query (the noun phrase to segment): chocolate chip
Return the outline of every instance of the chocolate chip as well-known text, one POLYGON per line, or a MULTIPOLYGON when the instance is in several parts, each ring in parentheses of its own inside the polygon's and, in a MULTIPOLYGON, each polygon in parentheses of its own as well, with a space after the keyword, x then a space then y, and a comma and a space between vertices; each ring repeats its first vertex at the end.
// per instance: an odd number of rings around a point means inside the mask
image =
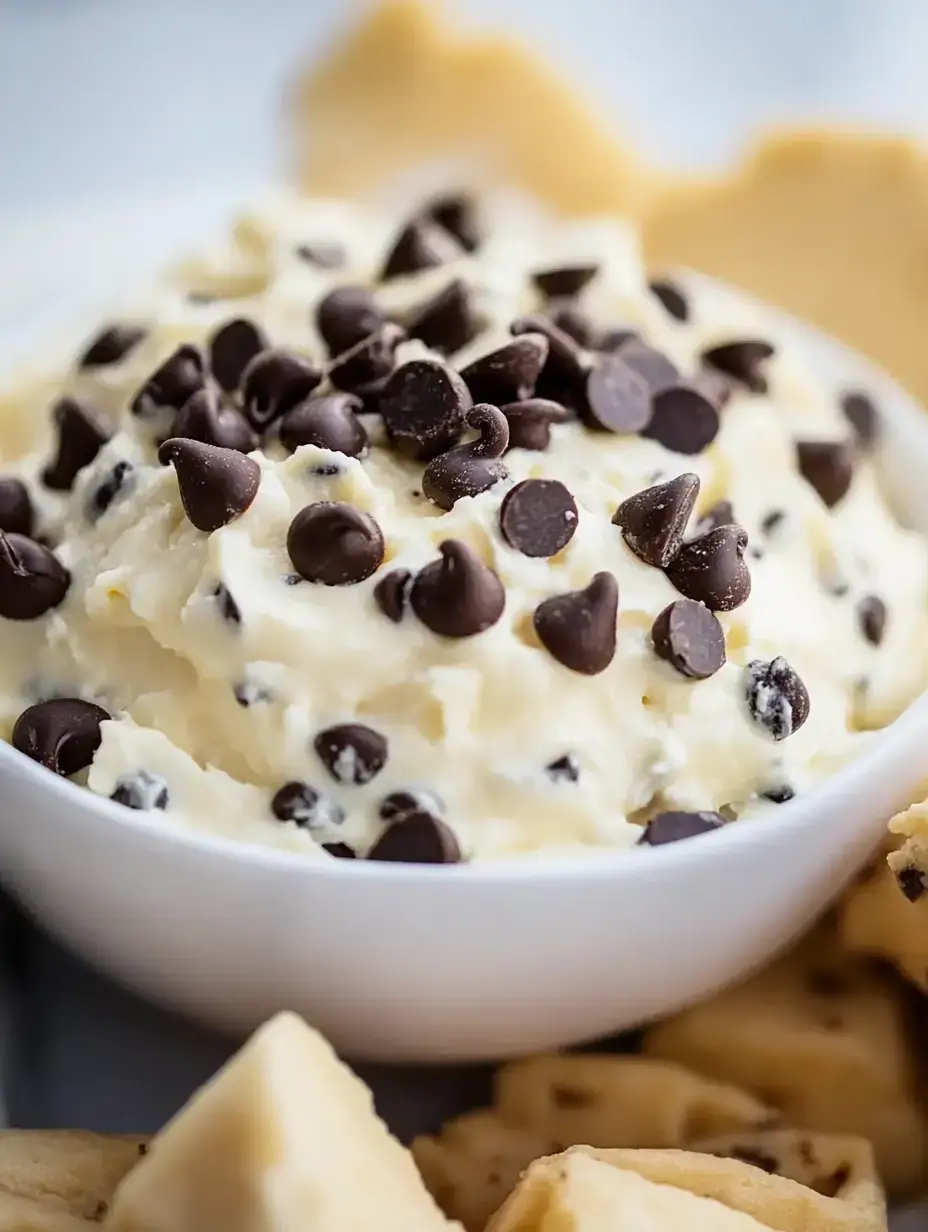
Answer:
POLYGON ((576 296, 589 284, 599 271, 599 266, 595 264, 559 267, 537 272, 531 275, 532 280, 541 294, 547 298, 567 297, 568 298, 576 296))
POLYGON ((351 392, 363 390, 386 378, 395 370, 397 347, 406 339, 406 331, 395 323, 387 322, 347 351, 336 357, 329 370, 329 379, 336 388, 351 392))
MULTIPOLYGON (((540 334, 548 343, 547 359, 533 386, 537 396, 563 402, 568 406, 578 407, 584 404, 586 378, 591 364, 584 351, 569 334, 562 330, 543 313, 519 317, 510 324, 510 331, 516 338, 540 334)), ((501 400, 517 400, 533 391, 528 389, 524 394, 511 396, 501 400)))
POLYGON ((700 483, 696 474, 684 473, 670 481, 647 488, 629 497, 619 505, 612 519, 613 523, 621 528, 626 544, 644 563, 660 568, 665 568, 672 563, 680 549, 685 531, 699 491, 700 483))
POLYGON ((688 598, 704 604, 712 611, 730 611, 742 605, 748 599, 751 589, 751 576, 743 558, 748 540, 746 532, 740 526, 721 526, 683 545, 675 558, 665 570, 667 577, 677 590, 688 598))
POLYGON ((872 446, 876 441, 879 431, 880 414, 877 408, 870 396, 861 390, 848 390, 841 395, 840 403, 843 413, 853 428, 859 443, 865 447, 872 446))
POLYGON ((12 477, 0 477, 0 530, 25 536, 31 536, 35 522, 35 512, 29 492, 25 484, 20 479, 12 477))
POLYGON ((529 398, 548 357, 548 342, 542 334, 528 333, 471 362, 460 373, 475 401, 500 405, 529 398))
POLYGON ((266 686, 251 680, 244 680, 234 684, 232 689, 233 695, 238 705, 243 708, 247 708, 270 701, 274 695, 266 686))
POLYGON ((790 736, 802 726, 808 717, 810 706, 809 694, 804 683, 784 657, 778 656, 771 661, 753 660, 745 668, 745 695, 751 719, 777 742, 790 736))
POLYGON ((87 507, 87 519, 92 523, 105 513, 116 498, 128 485, 129 478, 135 472, 131 463, 125 460, 121 460, 114 465, 112 469, 91 494, 87 507))
POLYGON ((314 748, 318 756, 334 779, 341 784, 363 785, 371 780, 383 769, 388 757, 388 741, 383 735, 365 725, 349 723, 334 726, 321 731, 314 740, 314 748))
POLYGON ((500 507, 499 519, 502 536, 511 547, 529 557, 551 557, 567 545, 573 536, 578 523, 578 512, 574 498, 563 483, 550 479, 527 479, 515 485, 505 496, 500 507))
POLYGON ((237 625, 241 624, 242 619, 240 608, 231 593, 225 585, 221 583, 214 589, 213 594, 217 601, 221 617, 228 623, 237 625))
POLYGON ((162 464, 174 464, 181 500, 189 521, 201 531, 211 532, 227 524, 247 511, 257 494, 261 473, 258 463, 240 452, 182 438, 171 438, 160 445, 157 457, 162 464))
POLYGON ((437 223, 452 235, 466 252, 472 253, 479 247, 482 238, 476 203, 471 196, 461 193, 441 195, 428 203, 424 211, 425 215, 437 223))
POLYGON ((774 509, 764 516, 761 522, 761 529, 764 534, 768 536, 774 535, 786 519, 785 511, 774 509))
POLYGON ((466 283, 456 278, 415 310, 406 326, 409 337, 419 339, 427 346, 446 355, 461 349, 474 339, 480 331, 481 324, 475 312, 471 293, 466 283))
POLYGON ((110 432, 106 424, 90 409, 71 398, 65 396, 53 407, 52 416, 57 429, 57 451, 53 462, 42 471, 42 482, 54 491, 68 491, 72 488, 79 471, 94 461, 102 446, 110 439, 110 432))
POLYGON ((589 426, 625 435, 637 433, 645 429, 652 417, 652 401, 649 387, 641 375, 624 362, 620 354, 602 356, 589 372, 586 383, 586 403, 583 415, 584 422, 589 426))
POLYGON ((546 450, 550 444, 551 437, 550 424, 565 422, 572 418, 572 413, 560 403, 545 399, 532 398, 505 404, 500 408, 509 426, 509 448, 520 448, 537 451, 546 450))
POLYGON ((895 874, 897 882, 902 893, 907 900, 912 903, 918 902, 928 891, 925 878, 919 869, 913 866, 909 866, 898 870, 895 874))
POLYGON ((324 374, 319 366, 303 356, 286 351, 269 349, 260 353, 253 358, 242 375, 241 384, 243 411, 250 424, 259 432, 263 432, 267 426, 311 394, 321 381, 324 374))
POLYGON ((879 646, 883 640, 887 618, 887 609, 883 600, 874 595, 868 595, 861 599, 857 607, 857 617, 861 631, 866 640, 875 646, 879 646))
POLYGON ((391 824, 378 839, 368 853, 367 860, 425 864, 453 864, 461 861, 460 847, 454 834, 447 824, 425 811, 418 811, 406 815, 391 824))
POLYGON ((505 605, 505 590, 497 574, 482 563, 472 549, 460 541, 449 539, 439 545, 440 559, 425 566, 417 575, 410 591, 410 603, 419 620, 435 633, 448 638, 461 638, 476 635, 491 627, 501 618, 505 605))
POLYGON ((307 580, 331 586, 355 584, 371 576, 381 564, 384 554, 384 538, 379 526, 369 514, 347 503, 324 501, 308 505, 297 513, 290 525, 287 538, 287 550, 297 572, 307 580))
POLYGON ((447 230, 427 217, 412 219, 400 232, 386 258, 380 277, 381 282, 445 264, 461 255, 461 248, 447 230))
POLYGON ((134 773, 121 776, 117 781, 110 799, 131 809, 140 811, 165 810, 169 802, 169 792, 167 782, 163 776, 150 773, 146 770, 140 769, 134 773))
POLYGON ((316 310, 316 322, 317 328, 327 347, 331 356, 341 355, 379 329, 386 322, 386 317, 377 305, 371 292, 365 287, 347 285, 334 289, 321 299, 316 310))
POLYGON ((763 798, 773 803, 778 804, 785 803, 795 798, 796 793, 794 788, 787 784, 782 784, 770 788, 762 793, 763 798))
POLYGON ((722 526, 737 524, 732 503, 727 500, 720 500, 714 504, 700 516, 697 525, 697 534, 701 535, 722 526))
POLYGON ((720 411, 727 405, 735 389, 735 383, 733 379, 714 369, 705 368, 690 377, 687 384, 698 392, 720 411))
POLYGON ((667 811, 658 814, 647 823, 637 845, 663 845, 683 840, 717 830, 724 824, 724 820, 719 813, 708 811, 701 812, 667 811))
POLYGON ((55 773, 67 777, 87 767, 101 742, 100 723, 110 718, 108 712, 98 705, 76 698, 56 698, 30 706, 18 718, 13 728, 11 742, 16 749, 55 773))
POLYGON ((536 633, 544 646, 558 662, 573 671, 593 676, 606 669, 614 658, 616 646, 616 620, 618 605, 618 585, 612 573, 598 572, 586 589, 554 596, 542 601, 535 610, 533 621, 536 633))
POLYGON ((771 1174, 776 1174, 778 1170, 778 1163, 775 1157, 766 1152, 750 1146, 735 1145, 727 1152, 727 1157, 737 1160, 771 1174))
POLYGON ((409 586, 412 576, 408 569, 394 569, 383 577, 374 588, 374 598, 383 614, 394 623, 400 623, 405 612, 409 586))
POLYGON ((119 362, 146 337, 148 330, 137 326, 117 324, 105 329, 91 342, 78 360, 78 368, 85 369, 106 366, 119 362))
POLYGON ((685 598, 673 602, 660 613, 652 626, 652 638, 656 654, 669 663, 682 675, 694 679, 705 679, 716 673, 726 661, 724 632, 716 616, 700 603, 685 598))
POLYGON ((310 830, 327 829, 341 824, 344 819, 344 812, 334 800, 303 781, 295 780, 283 785, 274 795, 271 802, 271 810, 276 819, 310 830))
POLYGON ((356 415, 362 405, 359 398, 347 393, 333 393, 312 397, 290 409, 280 422, 279 433, 282 445, 291 453, 303 445, 312 445, 353 457, 360 457, 368 450, 368 435, 356 415))
POLYGON ((554 782, 564 782, 575 783, 579 781, 580 775, 580 768, 576 758, 573 754, 566 754, 546 765, 547 776, 554 782))
POLYGON ((650 290, 658 299, 668 314, 676 320, 682 322, 687 321, 689 316, 689 304, 683 292, 678 285, 666 278, 651 280, 649 286, 650 290))
POLYGON ((299 259, 323 269, 330 270, 341 268, 347 262, 347 252, 345 246, 337 241, 319 240, 298 245, 295 251, 299 259))
POLYGON ((397 368, 388 380, 380 397, 379 406, 390 442, 399 452, 412 459, 427 461, 442 453, 457 442, 465 426, 465 416, 472 404, 471 396, 462 378, 444 363, 432 360, 413 360, 397 368))
POLYGON ((482 403, 474 406, 466 415, 466 424, 480 432, 478 439, 455 447, 430 461, 426 467, 422 479, 422 491, 434 504, 446 511, 450 510, 459 499, 480 494, 507 477, 508 473, 500 459, 508 447, 509 441, 508 424, 505 417, 496 407, 482 403))
POLYGON ((13 620, 30 620, 38 618, 62 603, 70 584, 70 574, 50 549, 25 536, 13 533, 9 534, 0 531, 0 616, 13 620))
POLYGON ((251 452, 258 446, 258 437, 242 414, 234 407, 223 404, 221 395, 216 384, 210 383, 194 393, 176 416, 171 432, 171 437, 195 440, 210 445, 245 453, 251 452))
POLYGON ((853 448, 847 443, 839 441, 799 441, 796 446, 798 467, 800 472, 816 491, 827 507, 832 508, 847 494, 853 478, 854 464, 853 448))
POLYGON ((561 298, 550 300, 546 303, 543 311, 555 326, 569 336, 582 348, 592 347, 596 338, 596 332, 590 318, 574 300, 561 298))
POLYGON ((343 859, 356 859, 356 852, 348 845, 342 842, 322 843, 322 848, 330 855, 336 858, 343 859))
POLYGON ((739 382, 755 393, 762 394, 767 393, 768 383, 763 370, 765 363, 774 355, 774 348, 770 343, 760 340, 739 340, 707 349, 702 355, 702 362, 739 382))
POLYGON ((210 366, 217 381, 227 393, 233 393, 238 389, 243 375, 250 362, 268 347, 268 342, 259 326, 247 318, 237 318, 227 322, 214 333, 209 341, 210 366))
POLYGON ((638 338, 634 338, 621 347, 619 352, 622 359, 646 381, 653 396, 680 383, 680 372, 668 357, 638 338))
POLYGON ((686 455, 698 455, 714 440, 719 431, 720 421, 717 407, 694 386, 682 383, 664 389, 654 395, 650 420, 642 430, 642 435, 657 441, 671 451, 686 455))
POLYGON ((617 326, 603 331, 597 341, 597 349, 603 352, 608 353, 620 350, 632 341, 640 341, 639 336, 634 329, 626 326, 617 326))
POLYGON ((154 419, 162 409, 178 411, 198 389, 202 387, 206 379, 206 361, 200 348, 189 343, 178 347, 166 361, 153 373, 139 390, 130 405, 130 412, 141 419, 154 419))

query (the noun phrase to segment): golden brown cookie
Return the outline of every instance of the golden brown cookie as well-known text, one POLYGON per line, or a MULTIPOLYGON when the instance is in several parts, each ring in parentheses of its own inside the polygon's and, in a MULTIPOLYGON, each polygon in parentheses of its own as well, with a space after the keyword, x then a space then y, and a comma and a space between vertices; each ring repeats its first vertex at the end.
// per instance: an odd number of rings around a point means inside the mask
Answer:
POLYGON ((884 958, 893 963, 903 975, 924 992, 928 992, 928 893, 916 894, 921 879, 917 854, 908 844, 899 844, 898 840, 888 853, 880 855, 873 865, 850 889, 842 903, 839 915, 842 942, 849 951, 884 958), (909 887, 910 898, 903 892, 901 885, 909 887))
POLYGON ((841 954, 832 928, 819 929, 788 955, 751 979, 648 1029, 644 1046, 647 1054, 673 1059, 707 1075, 740 1085, 782 1112, 785 1122, 803 1129, 862 1136, 873 1144, 879 1172, 891 1195, 918 1193, 928 1176, 928 1128, 916 1100, 917 1077, 901 990, 888 974, 874 970, 861 961, 841 954))

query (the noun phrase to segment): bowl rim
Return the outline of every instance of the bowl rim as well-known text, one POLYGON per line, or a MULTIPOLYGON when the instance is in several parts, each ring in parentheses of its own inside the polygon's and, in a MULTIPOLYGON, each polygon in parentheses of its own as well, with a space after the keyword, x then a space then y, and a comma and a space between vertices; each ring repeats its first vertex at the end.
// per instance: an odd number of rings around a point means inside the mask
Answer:
MULTIPOLYGON (((165 825, 146 813, 128 809, 46 769, 0 739, 0 778, 7 773, 29 781, 30 788, 45 791, 64 808, 73 808, 100 823, 120 826, 127 839, 197 852, 201 857, 288 871, 288 875, 373 879, 406 884, 439 877, 443 883, 548 883, 566 878, 592 880, 645 875, 645 869, 664 876, 688 863, 695 866, 777 838, 790 842, 821 813, 840 807, 842 798, 855 792, 890 759, 895 748, 922 734, 928 739, 928 685, 895 720, 870 734, 865 747, 851 760, 803 794, 745 822, 733 822, 696 838, 658 846, 590 847, 578 852, 521 853, 484 862, 432 865, 380 861, 307 858, 304 853, 181 826, 165 825)), ((881 367, 829 334, 739 288, 730 287, 696 270, 678 269, 672 276, 735 299, 764 314, 777 333, 810 351, 846 372, 840 385, 870 391, 888 419, 906 436, 923 437, 923 447, 928 455, 928 411, 881 367)))

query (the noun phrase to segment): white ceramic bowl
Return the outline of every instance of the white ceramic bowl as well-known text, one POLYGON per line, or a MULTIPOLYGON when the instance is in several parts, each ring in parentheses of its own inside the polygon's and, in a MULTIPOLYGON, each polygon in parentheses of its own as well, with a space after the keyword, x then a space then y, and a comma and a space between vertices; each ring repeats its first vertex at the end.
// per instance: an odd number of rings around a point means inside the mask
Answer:
MULTIPOLYGON (((364 1059, 430 1061, 493 1058, 576 1043, 670 1012, 762 962, 807 924, 868 857, 890 813, 910 801, 926 769, 928 696, 923 696, 856 761, 813 792, 753 820, 677 845, 624 853, 597 852, 583 859, 440 868, 356 862, 309 863, 293 855, 165 829, 50 774, 6 745, 0 743, 0 866, 10 884, 56 935, 111 976, 166 1005, 219 1027, 243 1033, 280 1008, 298 1009, 346 1054, 364 1059)), ((879 463, 903 519, 928 534, 928 416, 889 379, 835 343, 776 314, 830 384, 861 384, 874 392, 885 415, 879 463)))

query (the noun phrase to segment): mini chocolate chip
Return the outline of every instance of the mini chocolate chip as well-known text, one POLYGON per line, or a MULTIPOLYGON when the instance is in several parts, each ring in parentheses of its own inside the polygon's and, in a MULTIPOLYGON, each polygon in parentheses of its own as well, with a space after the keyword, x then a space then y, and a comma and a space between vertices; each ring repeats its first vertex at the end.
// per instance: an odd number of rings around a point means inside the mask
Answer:
POLYGON ((649 289, 658 299, 668 314, 676 320, 682 322, 687 321, 689 316, 689 304, 683 292, 677 284, 666 278, 649 281, 649 289))
POLYGON ((198 389, 204 385, 206 378, 206 361, 200 348, 190 344, 183 344, 153 373, 138 391, 130 405, 130 412, 141 419, 153 419, 163 410, 178 411, 198 389))
POLYGON ((560 297, 570 298, 578 295, 593 279, 599 271, 599 266, 595 264, 559 267, 537 272, 531 275, 532 280, 542 295, 549 299, 560 297))
POLYGON ((121 460, 115 464, 112 469, 91 494, 87 508, 87 519, 92 523, 105 513, 119 494, 128 486, 127 482, 134 471, 132 464, 126 460, 121 460))
POLYGON ((473 306, 472 296, 467 284, 460 279, 455 279, 417 308, 408 321, 406 326, 409 337, 419 339, 427 346, 446 355, 461 349, 476 337, 481 327, 473 306))
POLYGON ((717 407, 694 386, 681 383, 664 389, 654 395, 650 420, 643 428, 641 435, 657 441, 671 451, 686 455, 698 455, 714 440, 719 431, 720 421, 717 407))
POLYGON ((753 660, 745 668, 745 695, 751 719, 776 741, 781 741, 800 729, 808 717, 810 706, 809 694, 804 683, 784 657, 778 656, 771 661, 753 660))
POLYGON ((502 536, 511 547, 529 557, 551 557, 564 548, 574 535, 578 522, 578 512, 574 498, 562 482, 550 479, 527 479, 515 485, 505 496, 500 507, 499 519, 502 536))
MULTIPOLYGON (((510 324, 510 332, 517 338, 540 334, 548 343, 547 360, 533 385, 536 395, 577 407, 583 406, 586 381, 591 362, 585 352, 570 335, 560 328, 542 312, 517 318, 510 324)), ((507 397, 503 400, 517 400, 533 392, 529 389, 525 394, 507 397)))
POLYGON ((147 336, 147 330, 137 326, 116 324, 105 329, 91 342, 78 360, 78 368, 83 369, 112 365, 120 361, 147 336))
POLYGON ((573 416, 569 409, 557 402, 538 398, 530 398, 523 401, 507 403, 500 408, 509 426, 509 448, 520 448, 542 452, 549 447, 551 438, 550 424, 569 421, 573 416))
POLYGON ((232 689, 233 695, 238 705, 246 709, 272 700, 273 694, 266 686, 251 680, 244 680, 234 684, 232 689))
POLYGON ((12 477, 0 477, 0 530, 25 536, 31 536, 35 522, 35 513, 31 497, 25 484, 22 480, 12 477))
POLYGON ((857 616, 861 631, 866 640, 875 646, 879 646, 883 640, 887 618, 887 609, 883 600, 873 594, 861 599, 857 607, 857 616))
POLYGON ((724 632, 716 616, 701 603, 685 598, 673 602, 658 615, 652 627, 652 638, 656 654, 669 663, 682 675, 694 679, 706 679, 719 671, 726 661, 724 632))
POLYGON ((575 300, 561 298, 550 300, 545 304, 543 311, 555 326, 569 336, 581 347, 586 348, 594 345, 595 331, 592 321, 575 300))
POLYGON ((770 1174, 776 1174, 778 1170, 778 1163, 775 1157, 766 1152, 750 1146, 735 1145, 727 1152, 726 1157, 734 1159, 759 1169, 770 1174))
POLYGON ((460 374, 475 401, 498 405, 529 398, 548 357, 548 341, 540 334, 528 333, 477 359, 462 369, 460 374))
POLYGON ((721 526, 737 524, 732 503, 727 500, 720 500, 715 503, 699 517, 697 524, 697 535, 702 535, 721 526))
POLYGON ((330 463, 321 463, 312 467, 309 473, 314 476, 326 478, 336 476, 342 474, 342 467, 337 463, 334 462, 330 463))
POLYGON ((440 803, 431 793, 421 791, 415 792, 406 790, 390 793, 381 801, 378 811, 379 818, 384 821, 395 821, 413 812, 420 811, 429 811, 435 813, 442 811, 440 803))
POLYGON ((749 550, 749 554, 753 560, 759 561, 763 559, 765 554, 764 549, 758 546, 752 546, 749 550))
POLYGON ((327 829, 341 824, 344 819, 344 811, 332 798, 299 779, 287 783, 277 790, 271 801, 271 810, 276 819, 310 830, 327 829))
POLYGON ((763 798, 773 803, 778 804, 785 803, 791 800, 795 797, 796 793, 794 788, 787 784, 782 784, 768 789, 762 793, 763 798))
POLYGON ((143 768, 133 773, 120 776, 110 799, 128 808, 140 811, 165 810, 169 802, 169 792, 167 782, 163 776, 151 773, 143 768))
POLYGON ((395 370, 397 347, 406 339, 406 331, 400 326, 392 322, 387 322, 351 348, 334 359, 329 371, 329 379, 336 388, 351 392, 363 390, 385 379, 395 370))
POLYGON ((347 503, 324 501, 311 504, 299 511, 291 522, 287 538, 287 550, 297 572, 307 580, 331 586, 356 584, 372 575, 383 561, 384 541, 380 527, 369 514, 347 503))
POLYGON ((89 765, 101 741, 100 723, 110 718, 109 712, 97 705, 78 698, 57 698, 38 703, 26 709, 17 719, 12 731, 11 742, 16 749, 55 773, 65 777, 71 776, 89 765))
POLYGON ((379 280, 386 281, 445 264, 462 255, 460 246, 447 230, 427 217, 420 217, 412 220, 401 230, 386 258, 379 280))
POLYGON ((913 866, 909 866, 898 870, 895 874, 897 883, 906 900, 912 903, 918 902, 928 891, 925 878, 919 869, 913 866))
POLYGON ((221 617, 228 623, 237 625, 241 624, 242 619, 240 608, 231 593, 225 585, 221 583, 214 589, 213 594, 217 601, 221 617))
POLYGON ((508 473, 500 459, 508 447, 509 441, 508 423, 505 417, 496 407, 482 403, 474 406, 466 415, 466 424, 480 432, 478 439, 455 447, 430 461, 426 467, 422 479, 422 491, 434 504, 446 511, 450 510, 459 499, 480 494, 507 477, 508 473))
POLYGON ((471 396, 462 378, 445 364, 434 360, 413 360, 398 367, 389 378, 379 400, 380 410, 390 442, 399 452, 414 460, 427 461, 442 453, 457 442, 465 426, 465 415, 472 405, 471 396))
POLYGON ((330 855, 336 858, 343 859, 356 859, 356 852, 348 845, 342 842, 321 843, 322 848, 330 855))
POLYGON ((634 338, 620 348, 619 353, 622 359, 646 381, 653 396, 677 385, 681 380, 679 371, 666 355, 650 346, 641 339, 634 338))
POLYGON ((854 455, 852 447, 847 442, 835 441, 799 441, 796 445, 798 467, 800 472, 816 491, 827 507, 832 508, 846 495, 852 482, 854 469, 854 455))
POLYGON ((724 820, 719 813, 710 811, 697 812, 675 811, 667 811, 658 814, 647 823, 637 845, 663 845, 683 840, 717 830, 724 825, 724 820))
POLYGON ((610 353, 620 350, 632 341, 641 341, 639 336, 632 327, 622 326, 608 328, 601 333, 597 341, 597 349, 605 353, 610 353))
POLYGON ((217 381, 227 393, 233 393, 238 389, 245 371, 251 361, 269 346, 261 328, 251 320, 244 318, 236 318, 229 321, 214 332, 209 341, 210 366, 217 381))
POLYGON ((446 823, 423 810, 408 814, 391 824, 378 839, 368 853, 367 860, 425 864, 453 864, 461 861, 460 848, 454 833, 446 823))
POLYGON ((160 445, 157 457, 162 464, 174 464, 181 501, 189 521, 200 531, 212 532, 245 513, 252 503, 259 488, 261 473, 258 463, 249 457, 232 449, 223 448, 184 438, 171 438, 160 445))
POLYGON ((317 240, 298 245, 295 250, 297 256, 302 260, 323 269, 331 270, 343 267, 347 260, 347 252, 345 246, 337 241, 325 240, 317 240))
POLYGON ((243 411, 250 424, 259 432, 263 432, 267 426, 311 394, 324 377, 321 368, 309 359, 291 352, 270 349, 260 353, 253 358, 242 375, 241 384, 243 411))
POLYGON ((374 587, 374 598, 382 613, 394 623, 400 623, 405 611, 409 587, 412 575, 408 569, 395 569, 386 574, 374 587))
POLYGON ((763 516, 761 523, 761 530, 765 535, 770 536, 776 533, 786 519, 785 511, 776 509, 763 516))
POLYGON ((415 578, 410 593, 410 603, 419 620, 435 633, 448 638, 461 638, 476 635, 491 627, 501 618, 505 605, 505 590, 497 574, 482 563, 472 549, 460 541, 449 539, 438 545, 441 559, 424 566, 415 578))
POLYGON ((546 765, 547 776, 554 782, 566 782, 575 783, 579 781, 580 775, 580 768, 576 758, 573 754, 566 754, 546 765))
POLYGON ((423 212, 428 217, 437 223, 452 235, 466 252, 473 253, 479 246, 482 238, 476 202, 473 197, 463 193, 444 194, 430 201, 423 212))
POLYGON ((334 726, 321 731, 314 739, 313 746, 318 756, 334 779, 341 784, 363 785, 371 780, 383 769, 388 757, 388 741, 383 735, 365 725, 349 723, 334 726))
POLYGON ((319 301, 316 311, 316 326, 332 357, 341 355, 379 329, 386 322, 386 317, 377 305, 372 293, 365 287, 347 285, 333 289, 319 301))
POLYGON ((748 540, 746 532, 740 526, 721 526, 685 544, 664 572, 674 587, 688 598, 704 604, 712 611, 730 611, 742 605, 748 599, 751 589, 751 576, 743 558, 748 540))
POLYGON ((695 504, 700 485, 698 475, 685 473, 667 482, 647 488, 629 497, 619 505, 611 522, 621 528, 626 544, 645 563, 662 569, 670 565, 681 548, 686 527, 695 504))
POLYGON ((652 417, 652 400, 649 387, 641 375, 624 362, 620 354, 602 356, 589 372, 586 383, 586 403, 583 415, 584 422, 589 426, 625 435, 637 433, 646 428, 652 417))
POLYGON ((865 447, 872 446, 876 441, 879 431, 879 412, 871 397, 861 390, 848 390, 841 395, 840 402, 841 408, 846 418, 853 428, 859 443, 865 447))
POLYGON ((616 620, 618 605, 618 585, 612 573, 598 572, 586 589, 553 596, 543 601, 535 608, 533 623, 540 641, 555 659, 570 670, 587 675, 595 675, 606 669, 614 658, 616 646, 616 620))
POLYGON ((56 456, 50 465, 42 471, 42 482, 54 491, 68 491, 72 488, 79 471, 94 461, 101 448, 111 438, 109 428, 92 410, 69 397, 64 397, 56 404, 51 413, 58 433, 56 456))
POLYGON ((705 398, 720 411, 726 406, 734 392, 735 384, 733 379, 714 369, 706 368, 699 371, 689 378, 688 384, 705 398))
POLYGON ((38 618, 62 603, 70 584, 70 574, 50 549, 25 536, 13 533, 9 534, 0 531, 0 616, 13 620, 30 620, 38 618))
POLYGON ((368 436, 357 415, 362 405, 360 399, 351 394, 338 392, 312 397, 288 410, 280 422, 279 433, 281 444, 291 453, 303 445, 312 445, 353 457, 361 457, 368 449, 368 436))
POLYGON ((774 348, 770 343, 760 340, 738 340, 710 348, 702 353, 702 362, 739 382, 755 393, 762 394, 767 393, 768 383, 763 371, 766 361, 770 359, 774 353, 774 348))
POLYGON ((176 416, 171 431, 171 437, 195 440, 207 444, 248 454, 258 446, 258 437, 242 414, 235 407, 224 405, 218 387, 211 383, 201 388, 191 396, 176 416))

